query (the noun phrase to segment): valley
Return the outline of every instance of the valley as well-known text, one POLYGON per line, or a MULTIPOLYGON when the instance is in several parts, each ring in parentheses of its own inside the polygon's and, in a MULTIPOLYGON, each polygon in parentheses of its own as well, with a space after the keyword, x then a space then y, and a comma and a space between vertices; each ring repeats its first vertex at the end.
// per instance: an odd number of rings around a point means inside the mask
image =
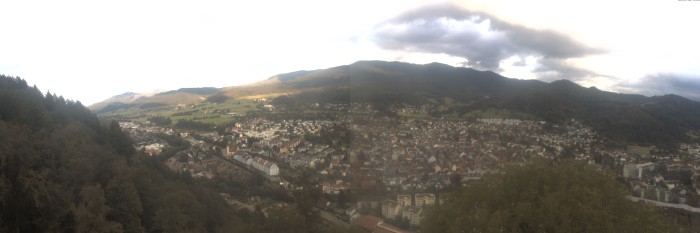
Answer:
MULTIPOLYGON (((575 160, 612 172, 629 190, 631 196, 644 200, 698 207, 700 144, 688 136, 697 131, 695 120, 686 121, 699 113, 698 103, 689 101, 691 108, 677 109, 672 105, 659 105, 663 101, 685 102, 677 97, 647 97, 604 92, 563 81, 548 84, 500 77, 492 74, 434 64, 420 66, 372 61, 318 71, 307 71, 275 76, 267 81, 247 87, 223 88, 218 90, 190 88, 166 93, 198 94, 198 101, 173 104, 154 103, 146 97, 113 109, 96 109, 102 119, 119 121, 135 141, 137 148, 150 156, 158 157, 173 171, 205 179, 244 183, 256 188, 244 190, 229 189, 235 201, 267 211, 274 206, 294 204, 283 193, 290 195, 306 185, 316 187, 321 195, 314 205, 331 225, 346 227, 364 216, 380 216, 387 225, 408 230, 419 230, 426 206, 443 204, 451 192, 465 186, 471 186, 512 166, 520 166, 538 161, 575 160), (445 86, 445 82, 468 86, 464 89, 445 86), (420 76, 423 69, 433 72, 430 78, 420 76), (618 112, 604 117, 597 111, 618 112), (387 73, 400 76, 382 76, 387 73)), ((678 215, 676 220, 692 226, 699 216, 690 213, 678 215)))

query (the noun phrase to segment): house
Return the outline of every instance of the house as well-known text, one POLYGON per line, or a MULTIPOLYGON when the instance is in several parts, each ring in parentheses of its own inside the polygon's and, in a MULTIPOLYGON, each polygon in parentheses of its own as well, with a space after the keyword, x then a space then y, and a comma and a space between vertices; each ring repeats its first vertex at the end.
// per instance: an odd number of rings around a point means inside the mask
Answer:
POLYGON ((228 145, 226 148, 226 154, 229 158, 230 157, 234 156, 235 152, 237 151, 238 147, 234 145, 228 145))
POLYGON ((279 168, 275 163, 267 162, 265 166, 265 173, 269 176, 275 176, 279 175, 279 168))
POLYGON ((234 160, 235 160, 241 163, 242 164, 249 165, 248 162, 248 161, 250 158, 250 156, 246 154, 239 153, 235 153, 233 156, 234 160))

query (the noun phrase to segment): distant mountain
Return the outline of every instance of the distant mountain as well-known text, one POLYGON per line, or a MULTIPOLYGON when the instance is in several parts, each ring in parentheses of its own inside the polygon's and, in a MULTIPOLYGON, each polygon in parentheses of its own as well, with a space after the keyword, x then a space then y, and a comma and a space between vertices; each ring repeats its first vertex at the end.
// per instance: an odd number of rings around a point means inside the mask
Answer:
POLYGON ((218 89, 213 87, 201 87, 199 88, 182 88, 178 89, 178 90, 161 93, 158 95, 164 95, 176 93, 186 93, 202 95, 207 95, 214 94, 218 92, 218 89))
POLYGON ((169 91, 162 91, 162 90, 145 93, 138 93, 128 92, 111 97, 110 98, 95 104, 88 107, 97 113, 101 113, 113 111, 134 106, 139 106, 147 108, 151 106, 187 104, 195 103, 203 101, 209 96, 218 92, 218 88, 208 87, 204 87, 200 88, 181 88, 177 90, 169 91))
POLYGON ((503 97, 484 102, 483 106, 494 106, 529 113, 549 122, 559 122, 569 119, 581 120, 601 133, 611 139, 647 144, 662 145, 691 139, 687 133, 700 129, 700 103, 675 95, 671 95, 648 97, 640 95, 622 94, 603 91, 593 88, 585 88, 567 80, 561 80, 544 85, 515 92, 503 97))
MULTIPOLYGON (((249 85, 217 89, 217 94, 237 98, 265 98, 278 100, 275 104, 295 104, 301 106, 316 103, 336 102, 340 103, 357 102, 372 103, 381 106, 390 106, 403 103, 418 105, 429 104, 442 105, 441 109, 432 112, 433 117, 447 115, 459 117, 477 116, 481 113, 494 110, 507 113, 503 117, 526 117, 558 123, 573 119, 582 121, 612 139, 645 144, 666 144, 690 139, 687 133, 700 129, 700 103, 675 95, 648 97, 640 95, 622 94, 603 91, 593 88, 585 88, 566 80, 561 80, 550 83, 534 80, 522 80, 507 78, 492 72, 456 67, 438 63, 420 65, 397 62, 371 61, 360 61, 355 63, 321 70, 301 71, 277 75, 260 82, 249 85)), ((201 102, 215 93, 213 87, 194 91, 182 89, 132 101, 136 104, 153 103, 172 104, 187 102, 201 102)))

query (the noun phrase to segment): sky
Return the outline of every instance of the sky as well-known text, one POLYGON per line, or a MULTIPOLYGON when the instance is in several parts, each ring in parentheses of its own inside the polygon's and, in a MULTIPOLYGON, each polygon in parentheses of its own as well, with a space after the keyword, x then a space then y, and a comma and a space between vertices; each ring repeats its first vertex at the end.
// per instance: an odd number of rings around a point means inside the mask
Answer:
POLYGON ((493 71, 510 78, 550 81, 568 79, 581 85, 616 92, 650 95, 676 94, 700 101, 700 30, 696 29, 700 20, 700 0, 598 1, 549 1, 541 0, 521 1, 475 0, 455 1, 387 0, 318 1, 310 0, 282 1, 130 1, 66 1, 2 0, 0 4, 0 74, 18 76, 40 88, 89 105, 125 92, 147 92, 188 87, 221 87, 248 84, 266 79, 277 74, 301 70, 323 69, 352 63, 359 60, 399 61, 420 64, 438 62, 456 66, 493 71))

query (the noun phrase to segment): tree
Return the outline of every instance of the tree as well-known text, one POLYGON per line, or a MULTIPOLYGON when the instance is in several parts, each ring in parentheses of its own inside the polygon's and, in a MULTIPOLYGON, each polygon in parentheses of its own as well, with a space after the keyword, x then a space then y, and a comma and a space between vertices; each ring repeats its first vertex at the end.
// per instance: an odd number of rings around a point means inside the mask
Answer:
MULTIPOLYGON (((128 135, 120 129, 118 122, 102 125, 94 114, 80 103, 65 99, 55 94, 43 94, 36 88, 27 86, 24 80, 0 75, 0 232, 232 232, 256 232, 255 229, 262 229, 262 224, 249 224, 240 220, 217 192, 200 186, 188 176, 181 176, 169 170, 155 157, 148 157, 136 153, 128 135)), ((166 138, 171 150, 188 148, 190 144, 174 135, 166 138)))
POLYGON ((673 232, 674 227, 663 215, 660 210, 650 206, 626 200, 627 193, 622 184, 616 182, 611 174, 575 161, 563 160, 558 162, 548 161, 539 161, 523 166, 513 166, 506 169, 504 174, 487 177, 483 182, 461 189, 444 206, 429 208, 422 224, 423 232, 673 232))
POLYGON ((320 216, 319 212, 315 206, 320 197, 321 191, 317 188, 318 182, 318 177, 315 176, 316 173, 310 169, 306 168, 299 171, 297 183, 302 188, 293 192, 294 201, 297 213, 301 218, 306 232, 318 232, 320 229, 320 216))
POLYGON ((123 232, 122 225, 117 223, 106 220, 106 215, 111 209, 106 204, 106 200, 104 196, 104 192, 99 184, 95 186, 87 186, 83 187, 80 193, 80 201, 74 208, 75 227, 77 232, 123 232))
POLYGON ((155 116, 147 118, 148 121, 156 125, 161 126, 167 126, 171 124, 172 124, 172 120, 168 117, 160 116, 155 116))
POLYGON ((287 206, 280 208, 271 208, 266 220, 264 227, 266 231, 271 233, 276 232, 288 232, 293 233, 312 232, 306 230, 304 217, 298 213, 298 210, 293 206, 287 206))
POLYGON ((183 211, 176 207, 172 206, 168 206, 163 209, 157 210, 154 217, 154 223, 153 230, 156 232, 170 232, 175 233, 184 232, 188 232, 188 224, 191 220, 183 211))
POLYGON ((112 121, 109 126, 108 137, 110 141, 109 141, 114 148, 119 154, 126 155, 134 155, 135 151, 133 144, 127 134, 123 132, 118 122, 116 121, 112 121))
POLYGON ((140 216, 143 211, 142 205, 136 189, 133 183, 123 177, 114 177, 105 188, 107 204, 113 209, 107 217, 111 220, 122 224, 124 228, 124 232, 145 232, 141 224, 141 218, 140 216))
POLYGON ((449 178, 451 187, 456 187, 454 188, 461 187, 462 185, 462 178, 461 174, 457 173, 454 173, 449 176, 449 178))

